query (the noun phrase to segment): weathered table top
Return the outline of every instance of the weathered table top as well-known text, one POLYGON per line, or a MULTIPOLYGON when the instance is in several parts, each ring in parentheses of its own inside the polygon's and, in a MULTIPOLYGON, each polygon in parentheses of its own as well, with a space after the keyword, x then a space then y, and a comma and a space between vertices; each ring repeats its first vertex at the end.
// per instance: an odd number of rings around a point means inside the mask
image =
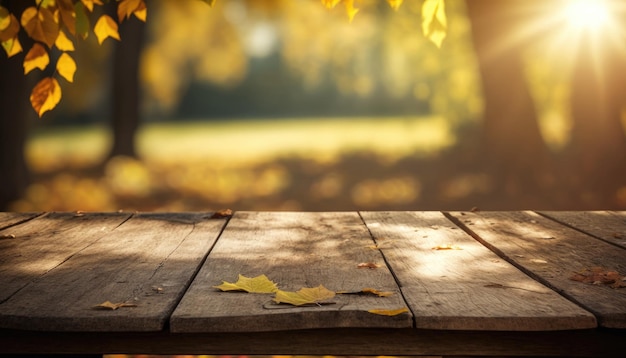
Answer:
POLYGON ((355 212, 313 213, 289 212, 237 212, 231 217, 201 213, 0 213, 0 353, 157 353, 395 355, 467 355, 478 354, 525 355, 623 355, 626 332, 626 288, 614 288, 626 284, 626 213, 618 212, 355 212), (339 294, 318 304, 299 306, 274 303, 272 294, 222 292, 214 287, 225 281, 236 282, 240 274, 250 278, 264 274, 286 292, 321 285, 339 294), (126 304, 114 310, 95 308, 106 301, 126 304), (361 292, 369 288, 393 294, 382 297, 361 292))

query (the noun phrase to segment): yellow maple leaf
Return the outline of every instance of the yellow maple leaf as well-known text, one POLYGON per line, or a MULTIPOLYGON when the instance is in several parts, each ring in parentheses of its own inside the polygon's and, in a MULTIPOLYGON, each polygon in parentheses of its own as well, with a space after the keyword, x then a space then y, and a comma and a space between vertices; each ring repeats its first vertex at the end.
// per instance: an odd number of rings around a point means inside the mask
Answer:
POLYGON ((335 292, 329 290, 322 285, 317 286, 319 287, 309 288, 303 288, 295 292, 284 291, 280 290, 276 291, 276 295, 273 300, 277 303, 284 303, 298 306, 314 304, 320 303, 335 296, 335 292))
POLYGON ((61 76, 67 80, 68 82, 73 83, 74 77, 77 67, 75 62, 73 58, 68 54, 64 52, 59 58, 57 62, 57 70, 61 76))
POLYGON ((18 38, 16 36, 15 38, 7 40, 2 42, 2 46, 7 54, 7 57, 11 57, 19 53, 23 50, 18 38))
POLYGON ((267 275, 261 275, 253 278, 249 278, 240 274, 239 273, 237 282, 233 283, 223 281, 222 285, 212 286, 223 291, 244 291, 250 293, 275 293, 278 289, 276 283, 268 279, 267 275))
POLYGON ((422 30, 424 35, 439 48, 446 36, 447 28, 447 19, 445 13, 445 7, 444 0, 425 0, 422 6, 422 30))
POLYGON ((368 310, 369 313, 380 315, 389 316, 395 316, 409 311, 408 308, 404 307, 405 308, 391 309, 376 309, 368 310))
POLYGON ((49 56, 46 50, 43 46, 36 42, 26 55, 24 59, 23 65, 24 69, 24 75, 29 73, 36 68, 43 70, 46 68, 49 63, 49 56))
POLYGON ((98 40, 99 44, 102 44, 104 40, 110 37, 115 39, 119 41, 121 40, 119 35, 117 23, 108 15, 102 15, 98 20, 94 28, 94 32, 98 40))
POLYGON ((74 51, 75 49, 73 42, 71 41, 63 31, 60 31, 59 35, 55 41, 55 45, 59 50, 64 51, 74 51))
POLYGON ((392 9, 397 10, 398 10, 401 5, 402 5, 403 1, 404 0, 387 0, 388 3, 392 9))
POLYGON ((92 309, 109 310, 116 310, 123 307, 137 307, 137 305, 136 304, 128 303, 122 302, 124 303, 113 303, 109 301, 106 301, 102 303, 92 307, 94 308, 92 309))
POLYGON ((61 99, 62 95, 60 86, 57 80, 51 77, 45 77, 37 83, 37 84, 33 89, 30 97, 31 105, 38 114, 40 118, 45 112, 55 108, 61 99))

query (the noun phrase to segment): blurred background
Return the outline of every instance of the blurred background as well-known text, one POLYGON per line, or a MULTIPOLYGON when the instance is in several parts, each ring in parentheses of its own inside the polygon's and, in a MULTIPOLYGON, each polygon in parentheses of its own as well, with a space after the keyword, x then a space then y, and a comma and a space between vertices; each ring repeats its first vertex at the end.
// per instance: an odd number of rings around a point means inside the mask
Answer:
POLYGON ((133 18, 120 25, 121 43, 109 39, 100 47, 93 36, 77 44, 78 70, 74 84, 62 83, 63 99, 58 108, 38 120, 27 102, 33 79, 22 75, 20 60, 2 58, 2 108, 12 108, 1 116, 2 167, 0 209, 16 211, 77 210, 205 211, 222 209, 331 211, 336 210, 503 210, 526 209, 561 210, 626 209, 626 137, 624 127, 626 37, 624 29, 625 7, 618 1, 445 0, 448 33, 440 49, 421 34, 421 0, 406 0, 396 12, 384 0, 356 0, 359 11, 350 22, 342 5, 328 11, 318 0, 218 0, 212 8, 197 0, 149 1, 146 25, 133 18), (23 93, 15 89, 19 81, 31 83, 23 93))

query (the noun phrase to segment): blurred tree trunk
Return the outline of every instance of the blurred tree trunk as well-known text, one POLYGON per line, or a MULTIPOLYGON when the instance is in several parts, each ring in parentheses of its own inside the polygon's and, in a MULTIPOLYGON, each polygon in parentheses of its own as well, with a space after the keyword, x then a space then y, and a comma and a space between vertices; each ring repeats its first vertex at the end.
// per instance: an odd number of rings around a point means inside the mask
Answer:
POLYGON ((111 126, 113 134, 113 145, 110 152, 109 157, 121 155, 136 157, 135 139, 140 120, 140 97, 139 64, 145 29, 145 24, 132 16, 120 25, 120 36, 122 41, 117 43, 114 53, 113 68, 113 79, 112 94, 113 108, 111 122, 111 126))
POLYGON ((575 60, 572 82, 571 107, 573 123, 572 138, 572 147, 576 162, 577 176, 582 177, 582 185, 587 186, 592 185, 596 188, 609 190, 616 184, 625 184, 621 177, 626 171, 626 138, 621 120, 622 110, 625 99, 626 81, 623 73, 626 57, 619 55, 620 50, 605 37, 596 42, 590 37, 585 37, 575 60))
POLYGON ((548 152, 539 128, 533 101, 526 82, 522 59, 522 53, 526 44, 517 42, 514 33, 525 26, 526 16, 523 11, 516 11, 517 6, 523 6, 528 1, 476 0, 468 0, 467 4, 468 14, 472 27, 472 37, 478 61, 485 103, 483 141, 486 157, 502 177, 504 185, 510 185, 522 179, 530 179, 534 181, 543 175, 542 171, 548 158, 548 152))
MULTIPOLYGON (((8 59, 4 50, 0 50, 0 106, 2 113, 0 120, 0 210, 8 210, 8 205, 13 201, 20 198, 24 193, 29 181, 29 175, 24 156, 24 150, 30 114, 29 98, 27 90, 27 80, 23 73, 22 61, 24 57, 23 53, 8 59)), ((23 0, 3 1, 4 6, 19 19, 23 10, 31 4, 23 0)), ((31 43, 26 38, 20 37, 23 48, 28 51, 31 43)))

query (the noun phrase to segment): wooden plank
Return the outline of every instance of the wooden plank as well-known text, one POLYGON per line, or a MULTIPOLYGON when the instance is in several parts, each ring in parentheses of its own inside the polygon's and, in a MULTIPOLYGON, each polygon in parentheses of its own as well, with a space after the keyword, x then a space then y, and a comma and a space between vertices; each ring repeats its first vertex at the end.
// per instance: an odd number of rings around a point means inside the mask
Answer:
POLYGON ((244 332, 346 327, 412 327, 411 314, 405 313, 395 316, 384 316, 368 313, 370 309, 393 309, 406 307, 398 288, 380 253, 369 248, 373 243, 369 233, 356 212, 331 213, 298 213, 238 212, 231 220, 190 288, 172 316, 170 326, 171 332, 244 332), (358 291, 369 287, 384 291, 395 292, 391 297, 380 297, 356 295, 337 295, 332 300, 334 304, 304 307, 273 304, 271 295, 228 292, 221 292, 212 287, 226 281, 235 282, 239 273, 251 278, 264 274, 279 285, 280 290, 296 291, 304 287, 316 287, 321 284, 332 291, 358 291), (358 263, 371 263, 384 265, 376 269, 357 268, 358 263))
MULTIPOLYGON (((5 212, 0 212, 0 230, 4 229, 11 226, 25 222, 37 216, 41 215, 41 213, 27 213, 5 212)), ((5 238, 0 233, 0 240, 5 238)))
POLYGON ((457 227, 439 212, 362 212, 362 217, 375 238, 380 244, 380 248, 399 282, 403 293, 413 313, 417 328, 449 330, 472 330, 541 331, 592 328, 596 326, 595 317, 529 277, 497 256, 457 227), (456 247, 449 250, 433 249, 443 247, 456 247))
POLYGON ((565 226, 532 212, 483 212, 475 213, 458 212, 449 214, 474 236, 505 258, 570 299, 578 303, 596 315, 601 326, 612 328, 626 328, 626 289, 613 289, 605 285, 593 285, 579 282, 570 279, 575 272, 596 267, 602 267, 622 273, 626 273, 626 250, 607 243, 565 226))
POLYGON ((548 212, 540 212, 540 214, 545 216, 602 240, 608 242, 626 249, 626 212, 596 211, 581 212, 579 211, 574 212, 564 211, 550 211, 548 212))
POLYGON ((73 255, 88 247, 125 221, 132 214, 114 214, 92 213, 78 215, 74 213, 49 213, 45 215, 16 226, 8 227, 0 232, 0 237, 6 237, 0 241, 0 288, 0 303, 4 302, 17 292, 38 278, 67 260, 73 255))
MULTIPOLYGON (((211 219, 209 214, 136 214, 122 225, 95 242, 81 250, 34 282, 18 292, 0 306, 0 327, 18 329, 64 331, 155 331, 162 330, 167 319, 194 276, 223 227, 226 219, 211 219), (114 310, 97 310, 92 307, 106 301, 116 303, 125 302, 137 305, 114 310)), ((56 245, 64 246, 67 232, 50 238, 56 245)), ((82 225, 81 229, 88 229, 92 225, 82 225)), ((72 235, 80 235, 80 231, 74 231, 72 235)))
POLYGON ((529 332, 483 331, 443 331, 439 330, 343 328, 262 332, 206 333, 183 333, 155 332, 137 333, 121 332, 117 333, 101 332, 96 333, 0 331, 0 354, 71 353, 87 354, 108 353, 173 355, 187 354, 240 355, 267 355, 372 356, 376 355, 393 356, 485 356, 508 357, 516 356, 567 357, 624 357, 623 347, 626 337, 626 330, 588 330, 529 332))

